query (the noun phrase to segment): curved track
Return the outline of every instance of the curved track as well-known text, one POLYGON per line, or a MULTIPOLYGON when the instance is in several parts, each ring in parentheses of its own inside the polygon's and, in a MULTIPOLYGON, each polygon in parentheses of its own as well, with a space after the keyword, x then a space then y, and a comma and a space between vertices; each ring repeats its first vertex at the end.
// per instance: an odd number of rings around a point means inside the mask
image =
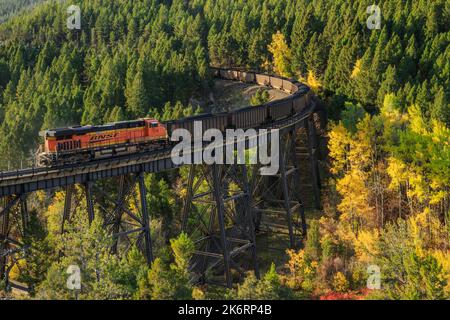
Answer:
MULTIPOLYGON (((137 172, 160 172, 178 167, 170 160, 171 148, 162 149, 111 158, 92 161, 87 163, 75 164, 45 168, 30 168, 7 172, 0 172, 0 196, 29 193, 34 191, 66 186, 76 183, 82 183, 137 172)), ((307 103, 294 116, 268 124, 261 124, 258 128, 278 129, 282 130, 294 127, 302 127, 305 119, 309 118, 315 111, 315 102, 310 98, 309 88, 298 82, 292 80, 279 77, 235 70, 214 68, 215 76, 225 79, 270 86, 276 89, 282 90, 292 94, 287 98, 282 99, 294 103, 299 96, 308 95, 307 103)))

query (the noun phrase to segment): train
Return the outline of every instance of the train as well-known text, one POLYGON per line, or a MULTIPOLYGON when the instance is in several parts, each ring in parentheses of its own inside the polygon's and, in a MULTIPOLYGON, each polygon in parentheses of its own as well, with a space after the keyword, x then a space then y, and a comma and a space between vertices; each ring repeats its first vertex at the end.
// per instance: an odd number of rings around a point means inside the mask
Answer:
POLYGON ((203 130, 218 129, 223 132, 227 129, 245 129, 256 128, 288 118, 299 113, 309 104, 312 97, 310 88, 299 82, 285 78, 252 72, 225 69, 213 68, 214 75, 222 79, 238 81, 272 87, 287 92, 290 96, 261 105, 248 107, 231 112, 213 113, 208 113, 171 121, 162 122, 156 119, 148 118, 129 121, 124 121, 95 126, 79 126, 47 130, 42 133, 44 144, 40 147, 37 162, 40 167, 51 167, 69 164, 77 164, 105 158, 113 158, 117 156, 165 148, 169 147, 173 143, 169 140, 173 131, 180 128, 186 129, 193 134, 194 122, 201 121, 203 130))

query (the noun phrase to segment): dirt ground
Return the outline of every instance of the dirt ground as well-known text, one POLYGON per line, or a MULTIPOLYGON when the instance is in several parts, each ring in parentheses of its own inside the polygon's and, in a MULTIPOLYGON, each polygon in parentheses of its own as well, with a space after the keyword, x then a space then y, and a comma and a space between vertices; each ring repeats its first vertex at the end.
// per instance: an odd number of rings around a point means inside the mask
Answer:
POLYGON ((288 96, 288 94, 282 91, 267 87, 251 84, 242 83, 234 81, 218 79, 215 83, 215 87, 210 96, 210 100, 212 103, 211 110, 212 112, 231 111, 250 105, 249 101, 257 91, 260 88, 264 88, 269 92, 271 101, 283 98, 288 96))

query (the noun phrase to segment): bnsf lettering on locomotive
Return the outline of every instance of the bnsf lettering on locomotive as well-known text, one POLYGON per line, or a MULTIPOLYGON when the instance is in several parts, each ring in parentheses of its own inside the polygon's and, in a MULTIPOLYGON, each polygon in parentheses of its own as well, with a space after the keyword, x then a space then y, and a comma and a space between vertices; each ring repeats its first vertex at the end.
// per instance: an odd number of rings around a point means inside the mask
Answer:
POLYGON ((93 142, 97 141, 106 140, 112 139, 117 137, 119 135, 116 133, 112 134, 103 134, 99 135, 91 136, 90 141, 93 142))

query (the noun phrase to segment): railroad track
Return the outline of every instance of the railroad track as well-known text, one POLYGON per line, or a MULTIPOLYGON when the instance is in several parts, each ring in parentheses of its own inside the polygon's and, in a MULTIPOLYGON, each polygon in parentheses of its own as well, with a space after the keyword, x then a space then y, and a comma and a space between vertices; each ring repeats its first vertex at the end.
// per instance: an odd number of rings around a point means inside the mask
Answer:
MULTIPOLYGON (((73 183, 84 183, 110 177, 142 171, 149 172, 160 172, 178 167, 171 161, 171 148, 160 149, 85 162, 51 167, 29 168, 6 172, 0 172, 0 196, 19 194, 69 185, 73 183)), ((294 96, 302 85, 295 81, 271 76, 233 70, 215 69, 216 75, 221 78, 246 82, 248 81, 271 86, 277 89, 292 93, 292 101, 282 103, 275 101, 276 106, 275 111, 295 102, 294 96)), ((313 113, 316 105, 312 100, 298 113, 289 118, 256 127, 255 129, 265 128, 270 129, 284 129, 299 125, 313 113)), ((245 117, 245 113, 237 113, 237 116, 245 117)))

